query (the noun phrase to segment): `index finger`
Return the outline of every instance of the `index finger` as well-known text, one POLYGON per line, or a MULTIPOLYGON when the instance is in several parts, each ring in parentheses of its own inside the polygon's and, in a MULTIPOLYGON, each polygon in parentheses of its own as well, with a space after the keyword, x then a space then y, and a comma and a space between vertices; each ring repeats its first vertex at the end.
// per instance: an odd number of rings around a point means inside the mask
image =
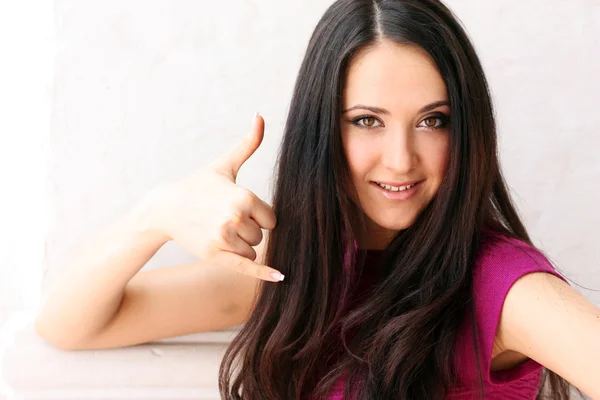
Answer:
POLYGON ((274 282, 282 282, 285 276, 278 271, 265 265, 259 264, 249 259, 234 253, 225 251, 219 251, 211 257, 211 261, 215 262, 219 265, 223 265, 233 269, 243 274, 255 277, 262 280, 274 282))

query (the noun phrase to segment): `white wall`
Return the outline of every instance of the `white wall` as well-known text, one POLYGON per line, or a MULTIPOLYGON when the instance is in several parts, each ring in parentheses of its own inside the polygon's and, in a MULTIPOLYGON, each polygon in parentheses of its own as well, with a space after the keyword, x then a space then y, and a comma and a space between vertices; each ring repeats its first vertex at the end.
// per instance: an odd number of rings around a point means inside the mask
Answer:
MULTIPOLYGON (((326 6, 322 1, 285 2, 270 0, 258 2, 241 1, 215 2, 181 1, 124 1, 83 2, 60 0, 56 2, 59 44, 53 126, 53 157, 50 168, 55 206, 52 211, 54 223, 48 237, 47 267, 61 267, 73 249, 87 239, 91 233, 115 220, 156 184, 188 175, 229 149, 249 131, 254 111, 260 111, 266 120, 266 136, 262 146, 242 171, 238 181, 265 198, 282 127, 294 80, 309 35, 326 6)), ((161 266, 189 260, 189 256, 170 243, 153 258, 147 267, 161 266)))
MULTIPOLYGON (((239 182, 268 200, 270 178, 295 76, 312 29, 330 2, 321 0, 301 1, 122 1, 85 2, 56 0, 53 11, 51 2, 2 2, 0 42, 6 57, 0 65, 1 98, 0 131, 4 140, 0 159, 5 195, 1 196, 0 262, 0 304, 1 308, 29 307, 36 302, 41 268, 58 268, 66 263, 71 252, 94 232, 115 220, 156 184, 184 176, 230 148, 247 132, 253 112, 258 109, 265 117, 267 125, 264 145, 242 170, 239 182), (54 58, 54 22, 59 50, 54 58), (44 153, 50 139, 49 162, 44 153)), ((600 143, 597 127, 600 114, 594 109, 600 97, 598 23, 600 19, 600 3, 582 0, 559 1, 551 8, 545 0, 483 2, 475 0, 450 0, 449 5, 465 23, 484 63, 497 105, 502 162, 518 204, 537 244, 547 251, 563 271, 578 282, 600 289, 597 242, 600 163, 595 155, 600 143)), ((189 256, 171 243, 161 250, 149 264, 150 268, 188 260, 189 256)), ((598 304, 600 295, 586 292, 598 304)))
POLYGON ((1 184, 0 197, 0 326, 2 326, 2 315, 7 309, 34 307, 38 299, 43 259, 44 239, 48 225, 47 217, 49 205, 47 201, 46 191, 48 162, 47 153, 50 136, 50 119, 52 96, 53 67, 55 52, 53 2, 30 1, 0 1, 0 180, 1 184))
MULTIPOLYGON (((4 186, 0 198, 0 311, 35 306, 43 269, 62 267, 74 249, 99 229, 113 222, 155 185, 184 176, 231 148, 247 133, 254 110, 262 112, 267 124, 263 146, 241 171, 238 182, 268 200, 270 179, 294 80, 312 30, 330 1, 316 0, 291 1, 263 0, 200 1, 118 0, 96 1, 37 1, 0 2, 0 140, 0 178, 4 186)), ((588 287, 600 289, 600 256, 598 245, 600 186, 600 133, 600 113, 595 109, 600 102, 600 3, 592 0, 495 0, 447 0, 471 33, 488 75, 497 108, 502 160, 507 179, 535 242, 545 250, 567 276, 588 287)), ((47 364, 68 365, 57 355, 25 339, 11 347, 12 358, 4 364, 12 380, 31 390, 48 390, 38 378, 47 364)), ((174 244, 160 250, 147 267, 155 268, 191 259, 174 244)), ((88 368, 95 356, 81 354, 76 368, 88 368)), ((595 303, 600 304, 600 295, 575 286, 595 303)), ((69 371, 57 369, 54 373, 69 380, 69 371)), ((146 376, 149 383, 167 370, 146 376)), ((104 372, 92 376, 107 377, 111 367, 107 364, 104 372)))
MULTIPOLYGON (((52 158, 49 165, 53 224, 47 238, 46 267, 61 267, 72 250, 99 228, 115 220, 156 184, 186 175, 235 145, 248 130, 254 110, 262 112, 267 124, 264 145, 242 170, 239 182, 268 199, 270 178, 296 73, 312 29, 331 1, 236 0, 224 2, 192 1, 120 1, 87 2, 56 0, 58 45, 52 127, 52 158)), ((600 114, 595 111, 600 95, 599 3, 580 0, 563 1, 551 8, 545 0, 488 2, 456 0, 448 2, 468 28, 487 70, 497 107, 502 158, 508 181, 537 244, 547 251, 563 271, 579 282, 600 289, 598 241, 600 186, 600 162, 595 153, 600 149, 600 114)), ((172 245, 164 247, 149 264, 149 268, 188 260, 188 256, 172 245)), ((600 295, 589 294, 599 304, 600 295)))
MULTIPOLYGON (((0 305, 3 309, 35 305, 42 263, 45 268, 63 266, 73 250, 97 230, 116 219, 156 184, 184 176, 233 146, 247 131, 254 110, 264 114, 267 124, 264 144, 241 172, 239 182, 268 200, 269 182, 294 79, 310 33, 329 2, 263 0, 259 2, 123 1, 84 2, 57 0, 53 11, 50 2, 2 2, 0 42, 5 55, 0 67, 1 131, 3 142, 0 160, 4 194, 0 199, 0 274, 0 305), (59 51, 54 59, 54 21, 55 17, 59 51), (51 131, 50 160, 46 162, 46 149, 51 131)), ((597 242, 600 162, 595 152, 600 148, 599 115, 595 110, 600 94, 598 24, 600 20, 599 2, 572 0, 550 8, 547 2, 453 0, 448 3, 465 23, 484 63, 496 101, 503 166, 521 210, 536 241, 574 280, 600 289, 597 242)), ((190 259, 174 245, 167 245, 149 264, 151 268, 190 259)), ((600 304, 599 295, 589 293, 590 298, 600 304)))
POLYGON ((572 285, 600 306, 600 207, 600 159, 597 155, 600 148, 600 115, 597 108, 600 103, 600 2, 592 0, 555 0, 505 1, 450 0, 449 4, 464 22, 483 61, 497 107, 501 156, 506 178, 535 243, 542 248, 566 275, 575 281, 572 285), (596 289, 592 292, 583 288, 596 289))

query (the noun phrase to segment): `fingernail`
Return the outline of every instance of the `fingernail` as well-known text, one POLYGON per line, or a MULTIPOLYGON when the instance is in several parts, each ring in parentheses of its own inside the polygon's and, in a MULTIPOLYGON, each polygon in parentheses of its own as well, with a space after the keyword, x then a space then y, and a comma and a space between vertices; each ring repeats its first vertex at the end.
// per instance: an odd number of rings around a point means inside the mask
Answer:
POLYGON ((254 122, 259 114, 257 113, 259 112, 255 112, 253 118, 253 122, 254 122))
POLYGON ((281 281, 283 281, 285 276, 277 272, 272 272, 271 275, 274 279, 281 281))

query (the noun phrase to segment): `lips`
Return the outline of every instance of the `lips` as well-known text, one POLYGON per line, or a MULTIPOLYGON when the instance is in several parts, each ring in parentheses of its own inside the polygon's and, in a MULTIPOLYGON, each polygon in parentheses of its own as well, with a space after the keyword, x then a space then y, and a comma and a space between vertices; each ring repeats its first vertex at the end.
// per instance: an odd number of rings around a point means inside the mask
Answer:
POLYGON ((421 180, 412 180, 410 181, 401 182, 385 181, 373 181, 374 183, 378 183, 390 186, 399 187, 412 185, 421 182, 421 180))
POLYGON ((377 193, 381 194, 385 198, 389 200, 396 201, 401 201, 409 199, 413 197, 420 189, 420 183, 423 181, 412 181, 416 183, 408 189, 400 190, 392 190, 386 189, 381 186, 375 182, 369 183, 376 189, 377 193))

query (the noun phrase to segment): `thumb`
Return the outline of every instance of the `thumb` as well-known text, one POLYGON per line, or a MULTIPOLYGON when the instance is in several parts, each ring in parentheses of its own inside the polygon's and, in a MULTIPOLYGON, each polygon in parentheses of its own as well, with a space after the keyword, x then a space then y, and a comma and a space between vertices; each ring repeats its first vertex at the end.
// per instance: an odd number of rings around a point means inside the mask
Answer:
POLYGON ((250 157, 255 152, 262 142, 264 135, 264 119, 257 113, 255 113, 251 130, 247 137, 243 140, 230 152, 223 157, 212 163, 213 168, 219 172, 230 177, 235 182, 240 168, 250 157))

